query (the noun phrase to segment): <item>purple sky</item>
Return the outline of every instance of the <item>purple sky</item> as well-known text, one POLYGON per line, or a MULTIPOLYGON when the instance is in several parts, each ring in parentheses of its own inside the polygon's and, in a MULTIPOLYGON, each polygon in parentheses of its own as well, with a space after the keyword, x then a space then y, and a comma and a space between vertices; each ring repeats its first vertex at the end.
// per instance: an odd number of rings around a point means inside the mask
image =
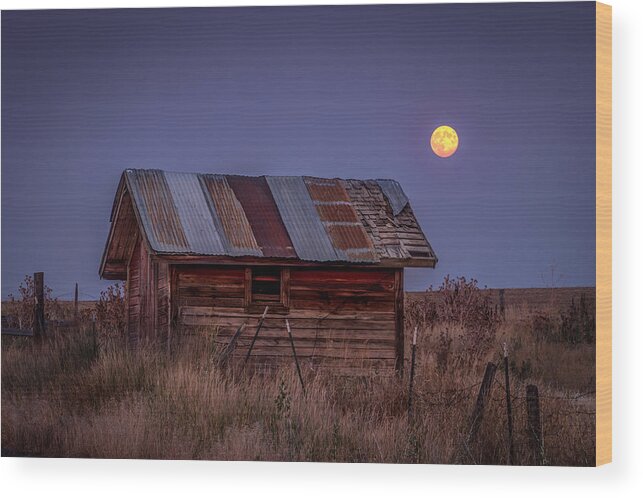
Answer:
POLYGON ((594 2, 571 3, 259 8, 8 11, 2 12, 2 297, 15 290, 25 274, 43 270, 55 295, 70 295, 77 280, 84 298, 94 297, 108 282, 98 280, 98 265, 108 231, 110 210, 120 173, 128 167, 223 173, 332 176, 360 178, 395 178, 403 185, 421 224, 440 259, 436 270, 407 270, 407 288, 415 290, 439 283, 446 274, 474 277, 488 287, 527 287, 552 285, 564 285, 595 285, 595 51, 594 2), (441 123, 455 126, 462 142, 455 156, 440 160, 427 145, 432 130, 441 123))

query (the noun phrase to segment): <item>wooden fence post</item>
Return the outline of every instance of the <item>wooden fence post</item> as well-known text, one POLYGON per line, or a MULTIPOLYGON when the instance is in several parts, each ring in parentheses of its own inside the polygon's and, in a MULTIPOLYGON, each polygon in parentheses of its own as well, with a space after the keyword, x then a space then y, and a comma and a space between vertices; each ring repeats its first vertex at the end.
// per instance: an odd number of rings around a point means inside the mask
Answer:
POLYGON ((470 428, 467 437, 467 445, 469 445, 476 437, 482 421, 484 409, 490 395, 497 367, 494 363, 489 362, 486 367, 484 375, 470 421, 470 428))
POLYGON ((79 295, 78 283, 75 284, 74 301, 74 321, 76 326, 78 326, 78 293, 79 295))
POLYGON ((34 313, 33 334, 35 338, 40 338, 44 336, 46 331, 45 332, 44 287, 44 272, 36 272, 33 277, 34 279, 34 313))
POLYGON ((510 389, 509 369, 508 352, 506 342, 503 345, 504 360, 505 382, 507 417, 508 439, 508 465, 514 465, 515 461, 515 456, 513 436, 513 424, 512 407, 510 389))
POLYGON ((414 329, 413 339, 412 346, 411 363, 410 370, 409 389, 408 408, 408 418, 410 423, 412 417, 412 411, 413 389, 413 385, 415 369, 416 356, 416 352, 417 334, 418 328, 417 325, 414 329))
POLYGON ((299 364, 298 359, 295 348, 294 341, 291 331, 290 325, 288 319, 285 320, 288 334, 295 362, 296 368, 302 388, 305 396, 306 392, 305 387, 299 364))
POLYGON ((404 373, 405 350, 404 345, 405 315, 404 294, 404 268, 396 270, 394 280, 394 289, 395 299, 394 303, 395 321, 395 369, 399 377, 402 378, 404 373))
POLYGON ((536 385, 528 385, 526 388, 526 402, 528 422, 528 433, 532 455, 532 465, 544 465, 544 451, 542 435, 542 430, 540 416, 540 409, 538 389, 536 385))
POLYGON ((499 289, 499 308, 500 312, 503 317, 505 316, 505 289, 499 289))
POLYGON ((461 463, 460 461, 464 450, 469 451, 469 447, 475 438, 481 425, 484 408, 490 395, 497 367, 494 363, 489 362, 486 367, 484 375, 472 414, 470 418, 469 428, 461 444, 457 449, 452 459, 457 463, 461 463))

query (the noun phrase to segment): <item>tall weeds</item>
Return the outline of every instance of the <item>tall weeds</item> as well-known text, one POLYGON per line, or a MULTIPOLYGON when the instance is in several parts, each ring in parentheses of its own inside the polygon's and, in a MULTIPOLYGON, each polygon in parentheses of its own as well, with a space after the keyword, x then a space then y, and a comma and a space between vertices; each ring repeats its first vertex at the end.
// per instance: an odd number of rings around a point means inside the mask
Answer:
MULTIPOLYGON (((373 373, 358 377, 343 376, 334 371, 305 369, 306 395, 302 390, 293 364, 266 373, 234 362, 225 367, 216 366, 218 352, 207 335, 175 345, 171 353, 148 346, 133 351, 107 333, 92 334, 91 322, 85 320, 80 329, 36 344, 27 338, 2 339, 2 454, 65 457, 424 463, 451 463, 465 432, 486 362, 499 360, 500 345, 506 341, 510 350, 517 463, 529 462, 524 395, 526 383, 539 384, 547 462, 556 465, 588 465, 594 463, 594 395, 591 391, 594 363, 591 343, 561 342, 532 328, 532 314, 509 309, 502 320, 489 310, 490 304, 476 296, 475 283, 455 279, 443 285, 444 302, 429 306, 424 300, 407 322, 407 333, 412 333, 415 320, 420 320, 413 421, 407 420, 407 379, 373 373), (447 359, 441 356, 442 331, 448 329, 447 359)), ((467 463, 506 464, 506 430, 504 392, 496 382, 477 438, 467 450, 467 463)))

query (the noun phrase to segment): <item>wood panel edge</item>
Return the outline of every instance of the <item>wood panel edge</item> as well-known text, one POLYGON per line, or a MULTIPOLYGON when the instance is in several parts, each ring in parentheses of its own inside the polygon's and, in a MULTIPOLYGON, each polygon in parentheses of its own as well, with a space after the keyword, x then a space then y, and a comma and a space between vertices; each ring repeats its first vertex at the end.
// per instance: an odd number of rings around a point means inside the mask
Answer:
POLYGON ((596 466, 612 462, 612 223, 611 219, 612 207, 612 12, 611 6, 596 2, 596 9, 596 466))

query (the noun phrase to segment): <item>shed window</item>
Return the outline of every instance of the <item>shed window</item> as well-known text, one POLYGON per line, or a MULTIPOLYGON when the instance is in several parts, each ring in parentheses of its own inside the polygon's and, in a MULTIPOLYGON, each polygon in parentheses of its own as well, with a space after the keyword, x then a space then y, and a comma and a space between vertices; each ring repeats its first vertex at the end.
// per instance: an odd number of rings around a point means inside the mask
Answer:
POLYGON ((252 281, 251 294, 253 303, 279 303, 281 299, 281 270, 278 268, 254 268, 252 271, 252 281))
POLYGON ((268 306, 275 311, 283 308, 287 309, 289 305, 289 290, 290 272, 288 268, 270 267, 248 267, 246 270, 246 284, 245 288, 246 298, 246 306, 253 308, 255 305, 263 311, 264 306, 268 306))

